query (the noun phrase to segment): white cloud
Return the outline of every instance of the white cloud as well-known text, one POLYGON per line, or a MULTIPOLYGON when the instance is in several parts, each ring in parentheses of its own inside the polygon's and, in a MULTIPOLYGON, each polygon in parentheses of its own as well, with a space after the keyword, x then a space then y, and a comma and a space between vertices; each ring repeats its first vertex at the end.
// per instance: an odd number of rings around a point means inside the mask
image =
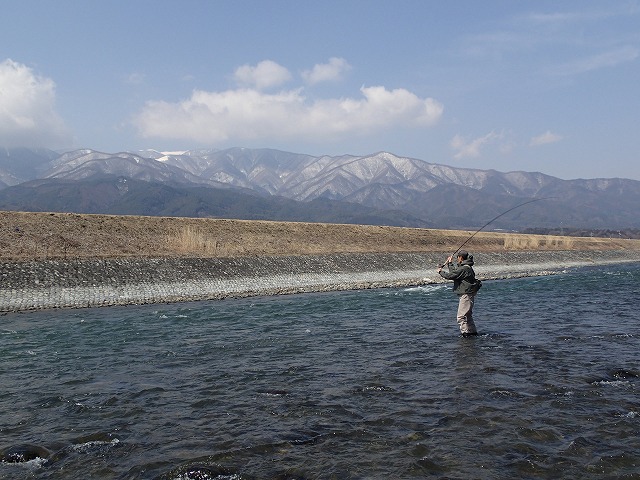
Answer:
POLYGON ((552 133, 550 130, 540 135, 532 138, 529 145, 532 146, 538 146, 553 143, 560 141, 563 137, 557 134, 552 133))
POLYGON ((636 3, 621 2, 617 3, 612 2, 607 4, 603 9, 599 4, 594 8, 581 8, 574 10, 563 11, 548 13, 541 13, 531 12, 522 16, 522 19, 537 26, 543 25, 557 25, 564 28, 572 24, 584 25, 589 23, 605 21, 615 17, 627 17, 640 13, 640 6, 636 3))
POLYGON ((35 75, 31 69, 24 65, 8 59, 0 63, 0 145, 8 147, 15 146, 23 146, 28 147, 43 146, 54 148, 69 142, 69 133, 62 120, 55 110, 55 83, 50 79, 35 75))
POLYGON ((620 64, 631 62, 637 59, 640 54, 638 48, 630 46, 625 46, 605 52, 593 55, 571 62, 553 69, 553 73, 560 75, 571 75, 583 73, 604 68, 614 67, 620 64))
POLYGON ((291 74, 286 68, 270 60, 259 62, 256 66, 244 65, 236 69, 234 76, 237 82, 241 85, 249 87, 254 87, 259 90, 267 89, 273 87, 281 86, 291 79, 291 74))
POLYGON ((175 139, 193 140, 205 144, 211 144, 232 139, 236 141, 290 139, 314 141, 327 141, 348 134, 369 134, 397 126, 410 127, 434 125, 442 115, 443 106, 432 98, 423 99, 404 89, 388 90, 383 86, 361 87, 362 98, 348 98, 308 101, 302 94, 302 89, 283 91, 276 94, 268 94, 255 89, 240 89, 218 92, 194 91, 190 98, 176 103, 161 101, 149 101, 133 121, 142 136, 175 139))
POLYGON ((564 6, 552 7, 545 12, 530 12, 512 17, 498 24, 499 29, 463 37, 462 51, 477 57, 498 62, 509 61, 512 55, 528 59, 530 65, 540 62, 541 67, 536 68, 542 73, 556 75, 573 75, 607 67, 613 67, 636 60, 639 54, 637 33, 633 29, 615 28, 616 22, 621 21, 622 25, 636 21, 640 11, 640 3, 635 2, 600 2, 601 4, 573 6, 568 9, 564 6), (550 63, 561 57, 568 59, 563 64, 554 66, 550 63))
POLYGON ((144 84, 145 80, 145 75, 141 73, 134 72, 126 76, 125 81, 126 84, 133 85, 140 85, 144 84))
POLYGON ((450 145, 456 152, 453 157, 457 159, 469 157, 479 157, 481 148, 492 142, 502 138, 502 135, 492 131, 488 133, 488 134, 469 141, 460 135, 458 134, 454 136, 450 143, 450 145))
POLYGON ((345 72, 352 68, 344 58, 331 57, 328 63, 322 64, 317 64, 310 70, 303 71, 302 74, 303 79, 309 84, 314 84, 323 82, 340 80, 345 72))

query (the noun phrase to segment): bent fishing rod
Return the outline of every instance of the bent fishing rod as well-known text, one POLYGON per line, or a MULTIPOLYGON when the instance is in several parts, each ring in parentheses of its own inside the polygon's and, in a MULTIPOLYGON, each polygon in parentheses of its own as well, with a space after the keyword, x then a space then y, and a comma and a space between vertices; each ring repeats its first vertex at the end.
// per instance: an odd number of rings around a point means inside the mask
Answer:
MULTIPOLYGON (((511 208, 493 218, 477 230, 468 238, 455 250, 451 256, 452 260, 457 252, 460 251, 474 236, 496 220, 506 214, 518 208, 528 204, 551 198, 552 197, 545 197, 543 198, 539 198, 527 201, 511 208)), ((439 265, 440 268, 444 267, 444 263, 443 265, 439 265)))

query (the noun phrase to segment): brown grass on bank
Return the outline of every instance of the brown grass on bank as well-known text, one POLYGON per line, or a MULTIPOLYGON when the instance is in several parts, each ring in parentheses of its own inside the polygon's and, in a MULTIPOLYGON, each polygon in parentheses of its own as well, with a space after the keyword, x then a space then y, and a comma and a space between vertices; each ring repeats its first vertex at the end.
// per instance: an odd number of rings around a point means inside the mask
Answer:
MULTIPOLYGON (((451 253, 475 231, 466 231, 307 223, 185 218, 70 214, 60 213, 0 212, 0 261, 18 261, 49 258, 108 258, 131 257, 222 257, 256 255, 291 255, 369 252, 436 252, 451 253)), ((640 240, 612 239, 480 232, 464 247, 471 251, 578 250, 640 250, 640 240)))

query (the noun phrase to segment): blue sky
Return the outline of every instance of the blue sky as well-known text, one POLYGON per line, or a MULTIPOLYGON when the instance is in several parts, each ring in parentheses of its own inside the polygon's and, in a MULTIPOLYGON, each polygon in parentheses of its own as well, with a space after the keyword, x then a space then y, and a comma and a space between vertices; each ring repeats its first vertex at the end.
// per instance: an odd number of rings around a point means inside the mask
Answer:
POLYGON ((640 1, 520 1, 506 0, 468 1, 390 0, 386 1, 214 0, 4 0, 0 34, 0 146, 43 146, 55 149, 89 148, 109 152, 152 148, 163 151, 240 146, 273 148, 312 155, 366 154, 382 151, 452 166, 507 171, 538 171, 562 178, 624 177, 640 180, 640 1))

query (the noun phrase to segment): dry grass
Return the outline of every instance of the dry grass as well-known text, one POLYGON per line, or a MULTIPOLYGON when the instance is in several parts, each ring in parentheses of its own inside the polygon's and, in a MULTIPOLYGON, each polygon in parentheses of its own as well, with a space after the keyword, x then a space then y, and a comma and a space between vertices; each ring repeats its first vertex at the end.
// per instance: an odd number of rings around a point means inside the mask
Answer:
POLYGON ((167 238, 168 246, 169 249, 184 254, 192 254, 210 256, 218 256, 222 251, 222 247, 218 240, 209 237, 200 229, 192 226, 188 226, 183 228, 176 234, 167 238))
POLYGON ((577 239, 573 237, 559 236, 531 235, 515 234, 505 234, 504 239, 504 250, 534 250, 547 249, 570 250, 574 249, 577 239))
MULTIPOLYGON (((450 253, 467 240, 474 231, 465 231, 348 225, 209 219, 13 212, 0 212, 0 260, 7 261, 53 258, 171 257, 178 256, 203 257, 221 257, 255 255, 296 255, 359 252, 437 252, 450 253)), ((479 232, 464 248, 473 251, 578 250, 640 250, 640 240, 609 239, 479 232)))

